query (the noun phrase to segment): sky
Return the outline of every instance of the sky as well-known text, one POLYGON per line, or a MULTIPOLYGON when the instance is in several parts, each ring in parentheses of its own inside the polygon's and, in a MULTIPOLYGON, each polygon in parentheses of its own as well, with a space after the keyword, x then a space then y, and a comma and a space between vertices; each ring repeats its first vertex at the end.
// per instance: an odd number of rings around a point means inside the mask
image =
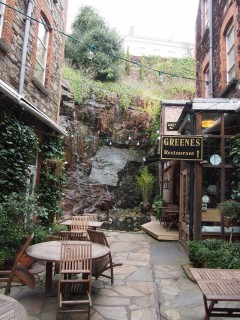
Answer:
POLYGON ((195 43, 195 24, 199 0, 114 0, 68 0, 68 10, 67 33, 71 31, 70 27, 74 19, 79 12, 80 8, 84 6, 89 5, 97 9, 99 14, 105 21, 109 27, 114 29, 122 36, 128 35, 131 27, 134 26, 134 35, 137 35, 156 38, 166 40, 195 43))

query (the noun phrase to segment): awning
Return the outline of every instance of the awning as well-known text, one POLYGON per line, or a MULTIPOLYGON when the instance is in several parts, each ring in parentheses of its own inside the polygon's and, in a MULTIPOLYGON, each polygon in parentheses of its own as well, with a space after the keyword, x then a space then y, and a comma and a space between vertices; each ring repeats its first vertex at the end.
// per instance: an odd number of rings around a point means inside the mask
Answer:
POLYGON ((3 81, 0 78, 0 92, 1 92, 17 104, 40 120, 52 129, 62 135, 67 136, 69 136, 68 135, 67 131, 66 131, 47 116, 42 112, 31 104, 28 100, 25 99, 3 81))

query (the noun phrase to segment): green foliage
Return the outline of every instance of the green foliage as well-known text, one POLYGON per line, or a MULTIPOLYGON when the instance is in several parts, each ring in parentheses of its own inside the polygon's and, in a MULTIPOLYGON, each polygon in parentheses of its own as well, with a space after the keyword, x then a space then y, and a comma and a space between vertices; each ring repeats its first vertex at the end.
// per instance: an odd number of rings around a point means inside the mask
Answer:
POLYGON ((155 181, 153 174, 151 174, 149 170, 145 165, 140 171, 138 176, 136 178, 137 186, 140 193, 141 193, 143 202, 148 202, 151 195, 152 194, 155 181))
POLYGON ((127 61, 125 61, 125 71, 127 75, 130 75, 131 69, 131 63, 129 62, 131 59, 129 50, 129 46, 127 49, 126 58, 127 61))
POLYGON ((189 242, 189 258, 195 267, 217 268, 222 269, 235 269, 233 268, 240 269, 240 242, 231 243, 218 239, 207 239, 202 241, 193 241, 189 242))
POLYGON ((37 190, 39 206, 44 207, 47 212, 47 216, 41 216, 40 219, 44 225, 49 226, 53 223, 55 216, 61 216, 61 208, 60 206, 63 195, 64 187, 66 180, 66 175, 64 165, 65 159, 65 155, 63 145, 60 137, 49 137, 46 143, 41 148, 43 158, 41 176, 40 181, 40 185, 37 190))
POLYGON ((234 200, 229 200, 219 204, 219 207, 222 212, 225 218, 226 217, 233 218, 240 222, 240 203, 234 200))
POLYGON ((1 242, 0 257, 1 263, 4 263, 4 261, 10 261, 14 260, 16 252, 19 250, 26 240, 28 236, 32 233, 34 233, 34 241, 35 243, 46 240, 48 232, 48 229, 44 228, 41 224, 37 223, 33 223, 33 216, 37 211, 37 200, 36 196, 28 196, 24 193, 13 193, 4 197, 0 204, 0 244, 1 242))
POLYGON ((122 40, 116 32, 115 30, 111 30, 93 7, 85 6, 75 20, 72 27, 73 32, 66 42, 65 55, 71 62, 72 65, 85 70, 87 74, 91 75, 95 80, 106 81, 116 81, 119 77, 119 69, 122 61, 118 57, 123 55, 123 44, 122 40), (87 54, 90 48, 94 53, 93 59, 89 59, 87 54))
POLYGON ((27 126, 12 116, 5 114, 0 122, 0 188, 1 192, 0 197, 0 201, 2 201, 4 195, 8 195, 14 192, 27 192, 28 184, 28 180, 30 175, 29 166, 36 155, 38 144, 38 140, 32 128, 27 126))
POLYGON ((166 206, 166 202, 164 198, 163 200, 163 197, 159 195, 157 195, 154 199, 152 204, 152 208, 154 211, 157 219, 160 220, 161 218, 161 213, 162 207, 165 207, 166 206))

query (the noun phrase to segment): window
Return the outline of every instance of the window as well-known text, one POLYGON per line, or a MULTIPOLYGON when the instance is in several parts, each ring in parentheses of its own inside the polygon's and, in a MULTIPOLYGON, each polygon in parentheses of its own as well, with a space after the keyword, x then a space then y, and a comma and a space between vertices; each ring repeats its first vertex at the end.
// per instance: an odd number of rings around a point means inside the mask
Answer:
POLYGON ((37 175, 37 163, 38 155, 37 153, 35 158, 34 156, 34 158, 31 165, 28 168, 30 172, 30 174, 28 182, 28 186, 29 190, 28 191, 29 195, 30 195, 34 194, 34 190, 36 185, 37 175))
POLYGON ((36 61, 35 70, 35 76, 40 82, 40 83, 44 85, 45 80, 45 76, 47 59, 47 53, 49 34, 49 30, 47 26, 46 27, 46 23, 41 17, 40 19, 39 28, 38 32, 37 49, 36 61))
POLYGON ((205 82, 204 81, 205 87, 205 98, 209 98, 209 69, 207 66, 207 68, 204 72, 204 80, 205 82))
POLYGON ((209 26, 209 0, 204 0, 204 20, 205 28, 206 30, 209 26))
POLYGON ((4 16, 5 4, 4 6, 5 0, 0 1, 4 3, 2 4, 1 2, 0 5, 0 39, 2 35, 3 24, 4 20, 4 16))
POLYGON ((234 30, 233 25, 231 25, 226 34, 226 53, 227 71, 227 82, 229 83, 235 76, 235 61, 234 42, 234 30))

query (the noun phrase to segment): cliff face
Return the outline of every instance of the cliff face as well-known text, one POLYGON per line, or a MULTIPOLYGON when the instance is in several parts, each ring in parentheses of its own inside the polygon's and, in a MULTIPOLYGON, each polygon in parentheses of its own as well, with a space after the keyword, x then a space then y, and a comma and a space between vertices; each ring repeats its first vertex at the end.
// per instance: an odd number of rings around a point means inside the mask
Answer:
POLYGON ((84 212, 96 212, 105 220, 110 208, 132 208, 138 206, 140 201, 136 186, 136 176, 141 165, 143 157, 152 152, 152 147, 150 139, 151 131, 150 132, 152 118, 143 111, 143 102, 137 97, 128 110, 121 110, 119 107, 117 97, 112 95, 106 95, 101 101, 96 99, 94 95, 80 106, 74 105, 72 96, 68 85, 66 82, 63 86, 63 96, 61 110, 61 124, 70 133, 70 137, 66 142, 69 180, 66 187, 65 198, 63 204, 63 209, 64 213, 73 214, 80 214, 84 212))

